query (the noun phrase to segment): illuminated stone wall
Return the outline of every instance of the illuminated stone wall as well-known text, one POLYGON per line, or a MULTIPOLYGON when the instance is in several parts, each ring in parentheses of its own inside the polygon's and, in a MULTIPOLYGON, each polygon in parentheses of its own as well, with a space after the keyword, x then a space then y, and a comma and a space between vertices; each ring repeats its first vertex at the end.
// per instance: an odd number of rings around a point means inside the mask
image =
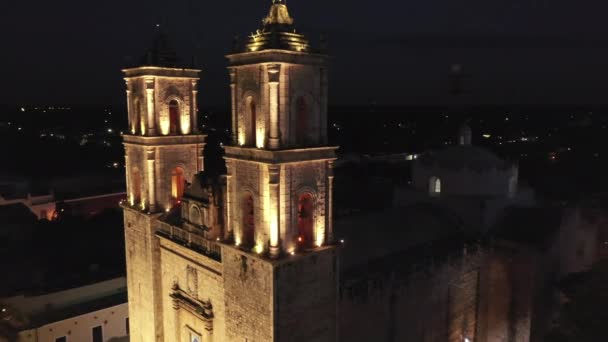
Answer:
POLYGON ((158 239, 155 235, 154 221, 156 217, 149 215, 145 215, 131 209, 124 209, 124 215, 127 274, 128 298, 131 332, 130 340, 135 342, 162 341, 162 300, 160 296, 160 285, 161 273, 156 271, 160 268, 160 252, 158 239))
POLYGON ((252 54, 228 56, 231 60, 233 115, 233 129, 235 136, 235 145, 268 148, 273 137, 272 128, 273 103, 276 103, 276 109, 279 147, 297 147, 296 132, 298 126, 297 111, 297 98, 304 99, 308 120, 306 132, 307 138, 307 145, 316 146, 327 144, 327 74, 324 57, 303 54, 286 56, 280 53, 266 52, 258 55, 252 54), (251 99, 255 102, 257 115, 256 130, 256 141, 253 142, 250 104, 251 99), (273 84, 276 84, 276 95, 273 91, 273 84), (275 80, 272 76, 275 72, 278 76, 275 80))
POLYGON ((296 248, 296 244, 298 236, 297 217, 298 213, 298 201, 300 196, 305 193, 310 193, 314 199, 313 230, 313 236, 315 244, 319 245, 325 243, 326 233, 326 188, 327 172, 326 161, 311 161, 284 165, 281 171, 281 190, 280 215, 282 231, 280 236, 283 244, 284 251, 292 251, 296 248))
POLYGON ((212 340, 217 341, 226 341, 226 322, 223 268, 222 263, 209 258, 180 245, 165 239, 161 239, 162 294, 163 300, 165 341, 189 341, 188 334, 190 330, 200 334, 204 341, 212 340), (175 284, 184 291, 187 298, 196 301, 209 301, 212 306, 213 317, 209 325, 197 315, 183 307, 177 307, 171 297, 175 284))
POLYGON ((232 342, 253 341, 274 341, 274 315, 273 298, 275 291, 275 286, 273 276, 273 267, 272 263, 265 261, 250 253, 233 248, 223 248, 222 259, 224 270, 224 286, 226 306, 226 341, 232 342))

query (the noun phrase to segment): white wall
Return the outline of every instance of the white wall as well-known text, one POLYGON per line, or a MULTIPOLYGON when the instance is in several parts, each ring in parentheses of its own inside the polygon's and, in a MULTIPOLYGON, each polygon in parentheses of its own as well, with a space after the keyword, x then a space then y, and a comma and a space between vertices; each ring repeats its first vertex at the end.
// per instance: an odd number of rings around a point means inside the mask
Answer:
POLYGON ((128 316, 128 307, 127 302, 119 305, 60 321, 48 324, 35 329, 28 330, 20 332, 18 342, 55 342, 58 337, 66 336, 68 342, 85 342, 92 341, 92 329, 97 326, 102 326, 103 336, 103 340, 107 341, 113 338, 127 336, 126 319, 128 316))

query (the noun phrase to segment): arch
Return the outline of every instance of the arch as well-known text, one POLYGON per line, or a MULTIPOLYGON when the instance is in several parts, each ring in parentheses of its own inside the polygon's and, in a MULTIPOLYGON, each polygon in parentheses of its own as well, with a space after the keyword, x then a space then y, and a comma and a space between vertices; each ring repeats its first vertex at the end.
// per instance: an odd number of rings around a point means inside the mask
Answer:
POLYGON ((136 166, 131 169, 130 181, 131 187, 131 205, 134 205, 141 202, 141 175, 139 170, 136 166))
POLYGON ((168 104, 169 110, 169 134, 175 135, 179 133, 180 128, 181 110, 180 102, 176 99, 171 99, 168 104))
POLYGON ((174 204, 180 204, 184 191, 185 187, 185 182, 184 169, 181 167, 176 167, 172 170, 171 179, 171 193, 174 204))
POLYGON ((199 225, 203 225, 202 215, 201 211, 197 206, 193 205, 190 209, 189 217, 189 221, 194 224, 199 225))
POLYGON ((255 205, 254 198, 252 192, 246 191, 243 195, 241 206, 242 232, 241 230, 241 244, 246 247, 253 247, 255 240, 255 205))
POLYGON ((305 145, 309 143, 308 138, 308 132, 310 128, 310 112, 309 114, 310 107, 305 97, 301 96, 296 99, 296 119, 295 136, 297 145, 305 145))
POLYGON ((442 182, 440 178, 434 176, 430 178, 429 183, 429 191, 430 195, 435 196, 437 196, 441 194, 442 190, 442 182))
POLYGON ((309 192, 303 192, 298 197, 297 209, 298 245, 299 248, 312 248, 314 244, 314 223, 315 205, 314 196, 309 192))

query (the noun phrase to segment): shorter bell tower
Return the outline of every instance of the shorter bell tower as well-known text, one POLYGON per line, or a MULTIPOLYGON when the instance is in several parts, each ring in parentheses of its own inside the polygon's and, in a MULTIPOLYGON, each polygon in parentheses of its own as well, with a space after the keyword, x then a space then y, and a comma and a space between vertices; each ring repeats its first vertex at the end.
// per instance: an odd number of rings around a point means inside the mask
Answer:
POLYGON ((152 47, 142 59, 139 66, 123 70, 125 76, 129 127, 129 133, 124 135, 127 193, 127 201, 123 205, 124 212, 131 341, 143 342, 164 341, 162 307, 159 240, 156 236, 157 219, 162 213, 169 212, 178 207, 187 184, 192 182, 193 176, 203 170, 204 135, 198 131, 197 114, 197 91, 200 70, 185 68, 180 65, 164 34, 158 32, 152 47))

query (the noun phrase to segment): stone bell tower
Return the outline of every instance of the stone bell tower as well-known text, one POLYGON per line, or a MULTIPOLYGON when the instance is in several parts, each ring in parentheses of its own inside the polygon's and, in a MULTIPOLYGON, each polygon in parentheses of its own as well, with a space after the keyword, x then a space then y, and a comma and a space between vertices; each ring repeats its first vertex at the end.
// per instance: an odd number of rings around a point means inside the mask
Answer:
POLYGON ((143 58, 138 67, 123 70, 125 75, 129 124, 129 133, 124 135, 127 187, 127 201, 123 205, 124 212, 131 342, 164 341, 163 328, 159 243, 156 234, 156 220, 162 213, 171 211, 180 201, 186 184, 191 181, 194 175, 203 170, 204 135, 199 134, 197 120, 197 88, 200 70, 182 68, 163 34, 158 32, 153 46, 143 58))
POLYGON ((285 2, 274 0, 260 30, 253 34, 245 45, 228 56, 231 86, 233 142, 225 147, 227 168, 227 230, 233 238, 233 247, 226 246, 223 253, 226 305, 227 338, 232 341, 335 341, 337 336, 337 250, 334 246, 332 220, 333 168, 336 147, 327 147, 327 56, 312 47, 306 37, 296 31, 285 2))

